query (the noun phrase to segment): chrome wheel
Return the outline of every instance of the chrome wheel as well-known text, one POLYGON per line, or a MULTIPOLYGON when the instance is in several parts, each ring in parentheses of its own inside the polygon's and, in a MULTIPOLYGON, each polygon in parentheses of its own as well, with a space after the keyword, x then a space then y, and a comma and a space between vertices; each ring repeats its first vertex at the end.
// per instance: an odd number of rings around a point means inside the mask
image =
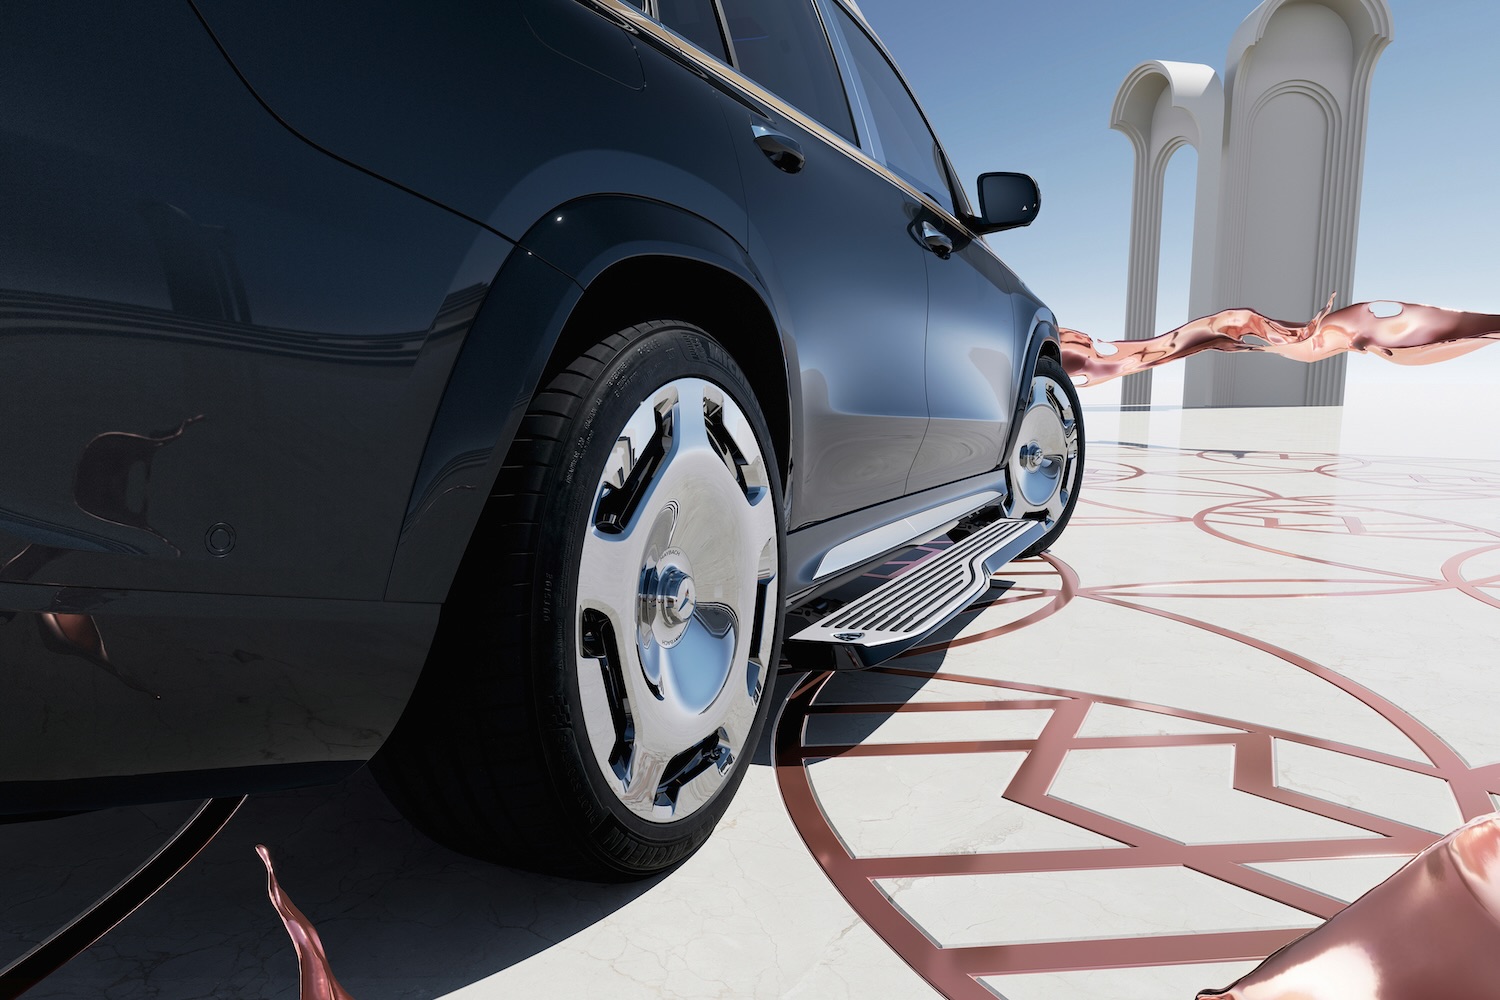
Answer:
POLYGON ((780 586, 784 521, 776 447, 754 386, 727 350, 702 329, 680 320, 656 320, 624 328, 581 351, 536 391, 515 436, 442 613, 429 662, 401 720, 375 763, 378 779, 406 816, 444 845, 489 861, 597 881, 641 878, 677 865, 705 842, 729 805, 767 721, 772 699, 765 689, 776 665, 784 616, 780 586))
POLYGON ((599 476, 583 534, 576 598, 577 679, 582 719, 593 762, 614 796, 637 817, 660 824, 684 819, 709 802, 743 761, 771 667, 778 597, 778 531, 766 462, 750 423, 732 396, 717 384, 700 378, 678 378, 651 391, 622 426, 599 476))
POLYGON ((1007 465, 1011 488, 1005 506, 1005 515, 1012 518, 1041 516, 1047 523, 1061 526, 1072 509, 1082 470, 1081 428, 1075 391, 1057 363, 1045 358, 1039 362, 1007 465))

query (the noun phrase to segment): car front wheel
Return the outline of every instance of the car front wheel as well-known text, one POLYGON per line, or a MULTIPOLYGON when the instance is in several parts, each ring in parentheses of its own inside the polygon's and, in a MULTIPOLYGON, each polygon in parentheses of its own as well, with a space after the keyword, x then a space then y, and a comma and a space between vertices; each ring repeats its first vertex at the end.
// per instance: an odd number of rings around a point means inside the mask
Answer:
POLYGON ((1019 558, 1032 556, 1048 549, 1062 533, 1076 508, 1083 472, 1085 447, 1081 406, 1074 385, 1059 361, 1047 355, 1038 359, 1006 466, 1009 492, 1004 511, 1006 517, 1042 519, 1048 526, 1046 533, 1019 558))

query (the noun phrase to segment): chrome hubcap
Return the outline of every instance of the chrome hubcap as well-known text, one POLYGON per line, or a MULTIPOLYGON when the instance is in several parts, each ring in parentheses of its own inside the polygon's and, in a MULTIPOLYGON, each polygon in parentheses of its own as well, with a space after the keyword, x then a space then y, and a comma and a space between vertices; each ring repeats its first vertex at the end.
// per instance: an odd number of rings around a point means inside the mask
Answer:
POLYGON ((658 563, 650 564, 643 568, 641 578, 640 605, 638 609, 639 622, 643 628, 649 628, 656 641, 665 647, 675 646, 681 639, 696 608, 695 590, 691 574, 686 565, 686 555, 677 549, 669 549, 658 563))
POLYGON ((1046 456, 1039 442, 1031 441, 1021 449, 1021 459, 1024 469, 1029 472, 1038 472, 1051 467, 1052 460, 1046 456))
POLYGON ((723 388, 701 379, 681 378, 659 388, 643 400, 621 430, 598 482, 583 545, 577 598, 578 676, 583 722, 592 756, 612 792, 637 816, 660 823, 681 819, 705 805, 741 761, 769 672, 778 587, 776 522, 764 459, 745 414, 723 388))
POLYGON ((1011 488, 1005 511, 1007 517, 1022 517, 1040 513, 1049 524, 1061 517, 1076 487, 1079 473, 1077 420, 1073 408, 1062 386, 1049 376, 1039 374, 1034 379, 1009 464, 1011 488))

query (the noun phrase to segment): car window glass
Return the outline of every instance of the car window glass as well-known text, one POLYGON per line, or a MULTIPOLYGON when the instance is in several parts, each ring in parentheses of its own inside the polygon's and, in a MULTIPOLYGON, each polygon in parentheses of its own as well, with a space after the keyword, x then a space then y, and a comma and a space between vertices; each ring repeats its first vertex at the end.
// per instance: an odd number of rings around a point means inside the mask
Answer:
POLYGON ((722 0, 739 70, 835 132, 853 142, 855 134, 847 98, 822 24, 809 0, 722 0))
POLYGON ((726 63, 730 61, 726 45, 721 32, 714 0, 657 0, 657 17, 662 23, 698 46, 711 55, 726 63))
POLYGON ((902 80, 860 25, 841 8, 834 6, 865 94, 886 165, 950 212, 955 210, 940 147, 902 80))

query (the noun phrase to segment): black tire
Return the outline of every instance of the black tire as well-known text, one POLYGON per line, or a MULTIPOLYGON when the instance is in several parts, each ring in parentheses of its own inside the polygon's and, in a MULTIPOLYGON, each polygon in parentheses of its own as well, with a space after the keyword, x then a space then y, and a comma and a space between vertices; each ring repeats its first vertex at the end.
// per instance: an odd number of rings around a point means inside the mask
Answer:
POLYGON ((784 538, 781 488, 771 438, 751 386, 726 350, 701 329, 682 322, 654 322, 622 330, 578 357, 537 393, 520 427, 445 607, 425 671, 403 718, 371 767, 391 800, 423 833, 456 851, 503 864, 600 882, 646 877, 679 863, 705 842, 738 787, 765 724, 782 629, 784 538), (753 576, 755 615, 738 605, 746 591, 743 561, 722 556, 725 518, 745 521, 741 550, 754 549, 757 532, 770 532, 753 576), (706 733, 668 761, 655 787, 653 762, 666 753, 681 713, 706 733), (599 571, 650 541, 639 579, 599 571), (595 588, 612 595, 607 608, 630 603, 615 580, 641 596, 631 612, 595 612, 595 588), (603 481, 607 467, 647 475, 648 491, 603 481), (648 461, 650 448, 617 445, 627 433, 656 442, 661 455, 648 461), (706 566, 689 569, 689 539, 706 566), (636 633, 616 624, 634 613, 636 633), (712 695, 714 677, 727 668, 726 680, 712 695), (706 697, 713 698, 696 718, 690 710, 706 697), (713 470, 713 455, 723 466, 725 481, 713 470), (672 505, 654 505, 679 488, 672 505), (651 694, 636 694, 643 677, 651 694))
POLYGON ((1074 385, 1059 360, 1044 355, 1038 359, 1028 393, 1033 401, 1039 388, 1046 400, 1037 415, 1045 421, 1049 410, 1061 424, 1065 446, 1060 454, 1064 465, 1055 493, 1042 501, 1042 491, 1029 500, 1018 491, 1018 479, 1025 475, 1023 450, 1029 443, 1025 415, 1008 459, 1008 466, 1011 494, 1007 504, 1006 516, 1043 517, 1052 523, 1047 532, 1018 558, 1029 558, 1049 549, 1064 531, 1076 507, 1082 482, 1085 457, 1085 441, 1082 408, 1074 385))

